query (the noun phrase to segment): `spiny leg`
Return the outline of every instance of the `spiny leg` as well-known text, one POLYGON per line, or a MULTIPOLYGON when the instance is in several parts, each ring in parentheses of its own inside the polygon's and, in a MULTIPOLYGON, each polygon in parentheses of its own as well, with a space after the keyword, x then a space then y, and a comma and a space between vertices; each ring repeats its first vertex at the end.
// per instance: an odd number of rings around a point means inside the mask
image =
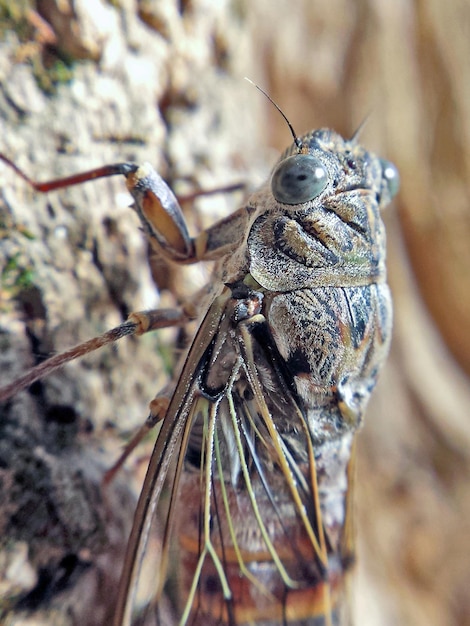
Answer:
POLYGON ((192 312, 182 307, 178 309, 160 309, 131 313, 127 321, 101 335, 82 343, 48 359, 42 363, 32 368, 25 374, 0 389, 0 401, 4 401, 41 378, 51 373, 63 365, 77 358, 88 354, 125 336, 140 335, 161 328, 183 326, 193 318, 192 312))
MULTIPOLYGON (((143 230, 152 246, 167 259, 179 264, 190 264, 205 260, 215 260, 235 249, 243 239, 249 217, 249 210, 243 207, 228 217, 215 224, 195 237, 189 235, 186 223, 178 200, 169 187, 149 163, 138 165, 134 163, 123 163, 111 164, 62 178, 41 182, 34 181, 10 159, 0 151, 0 159, 10 167, 37 192, 46 193, 106 177, 114 176, 119 174, 124 175, 127 187, 135 202, 133 206, 141 222, 143 230)), ((240 185, 233 185, 228 187, 198 192, 182 199, 190 202, 200 195, 207 195, 240 189, 240 185)))
POLYGON ((143 440, 154 427, 165 418, 174 388, 174 384, 169 383, 165 389, 158 393, 150 403, 150 412, 146 420, 136 431, 130 440, 126 444, 121 454, 111 467, 105 472, 102 482, 103 486, 108 485, 115 477, 133 451, 143 440))

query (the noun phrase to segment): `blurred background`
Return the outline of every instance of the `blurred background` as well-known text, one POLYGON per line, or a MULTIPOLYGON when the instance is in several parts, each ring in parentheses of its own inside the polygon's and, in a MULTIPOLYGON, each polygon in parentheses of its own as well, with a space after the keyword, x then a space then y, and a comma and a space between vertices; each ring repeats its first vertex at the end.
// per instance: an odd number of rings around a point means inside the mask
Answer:
MULTIPOLYGON (((150 161, 179 193, 243 181, 249 190, 264 179, 277 155, 292 139, 278 112, 243 77, 256 81, 280 105, 298 133, 328 126, 349 137, 368 115, 360 142, 398 166, 402 192, 385 214, 389 248, 389 276, 395 304, 393 348, 359 438, 356 496, 358 558, 353 600, 357 626, 463 626, 470 623, 470 384, 470 11, 468 0, 293 0, 110 0, 0 1, 0 148, 36 179, 45 179, 116 161, 150 161)), ((5 598, 26 592, 26 608, 39 609, 32 618, 10 614, 11 624, 100 624, 106 619, 129 518, 122 508, 134 497, 118 482, 102 502, 98 480, 118 448, 122 431, 129 431, 146 416, 147 404, 166 378, 174 332, 126 343, 66 368, 3 407, 1 483, 6 504, 0 514, 0 534, 10 539, 0 559, 0 594, 5 598), (14 448, 20 472, 5 461, 14 448), (59 592, 59 599, 43 610, 42 600, 59 592), (78 509, 63 511, 72 492, 78 509), (24 495, 40 474, 42 484, 24 495), (18 529, 17 519, 33 520, 18 529), (113 548, 101 554, 103 542, 113 548)), ((149 270, 146 249, 121 181, 108 180, 40 198, 0 163, 0 382, 7 382, 43 356, 73 345, 118 324, 129 311, 173 303, 168 287, 181 298, 205 279, 197 267, 183 275, 153 259, 149 270)), ((238 206, 242 195, 202 200, 187 216, 195 230, 238 206)))

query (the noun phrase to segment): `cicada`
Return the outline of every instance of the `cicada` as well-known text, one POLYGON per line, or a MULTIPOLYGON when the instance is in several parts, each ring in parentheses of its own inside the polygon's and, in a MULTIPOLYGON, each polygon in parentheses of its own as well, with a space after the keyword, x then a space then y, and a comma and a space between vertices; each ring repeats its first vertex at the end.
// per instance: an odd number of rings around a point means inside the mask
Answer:
POLYGON ((385 264, 385 231, 380 212, 398 190, 397 168, 363 148, 354 137, 347 141, 331 130, 317 130, 295 139, 276 164, 268 181, 238 210, 195 237, 190 237, 177 198, 150 165, 118 164, 42 185, 32 182, 16 168, 40 192, 105 176, 123 174, 146 235, 157 252, 176 264, 215 261, 209 285, 181 310, 135 313, 113 337, 199 319, 199 329, 174 379, 168 402, 162 394, 151 405, 150 421, 163 418, 137 507, 122 573, 114 625, 140 623, 196 625, 330 626, 348 624, 347 584, 354 557, 351 503, 354 477, 354 441, 390 343, 392 311, 385 264), (153 599, 142 607, 138 587, 149 535, 155 522, 160 540, 152 555, 153 599))

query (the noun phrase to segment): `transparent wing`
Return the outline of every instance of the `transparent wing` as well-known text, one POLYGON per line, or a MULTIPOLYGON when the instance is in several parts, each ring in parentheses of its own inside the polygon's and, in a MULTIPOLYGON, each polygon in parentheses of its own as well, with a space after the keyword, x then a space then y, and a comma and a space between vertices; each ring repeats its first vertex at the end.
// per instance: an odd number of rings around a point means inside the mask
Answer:
POLYGON ((144 624, 216 624, 334 624, 343 592, 343 574, 352 549, 348 532, 323 522, 332 507, 343 507, 343 517, 347 515, 348 490, 343 487, 337 495, 322 493, 322 478, 316 469, 326 472, 320 451, 316 450, 287 372, 274 344, 259 305, 262 295, 257 292, 241 293, 229 289, 214 302, 202 324, 191 349, 154 450, 136 514, 120 590, 115 624, 133 624, 140 576, 152 519, 156 516, 160 540, 150 558, 156 563, 149 576, 154 579, 155 597, 144 624))

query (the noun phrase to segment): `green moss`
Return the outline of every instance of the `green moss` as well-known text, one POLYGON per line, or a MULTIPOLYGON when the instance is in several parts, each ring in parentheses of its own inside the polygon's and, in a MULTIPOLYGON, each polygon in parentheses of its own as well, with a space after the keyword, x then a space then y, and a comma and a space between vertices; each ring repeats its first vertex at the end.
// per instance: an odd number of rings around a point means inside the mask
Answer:
POLYGON ((19 43, 18 47, 15 51, 14 61, 27 63, 32 67, 33 73, 39 87, 46 93, 54 93, 60 84, 69 82, 73 76, 73 66, 74 60, 65 54, 60 48, 42 41, 37 29, 31 16, 37 13, 34 4, 31 0, 0 0, 0 40, 5 39, 10 33, 15 33, 19 43))
POLYGON ((44 64, 43 59, 38 57, 33 60, 32 66, 33 68, 33 74, 39 87, 46 93, 54 93, 59 85, 70 82, 73 77, 73 67, 71 62, 69 63, 62 59, 58 58, 47 68, 44 64))
POLYGON ((31 265, 24 262, 20 253, 18 253, 7 258, 0 274, 0 308, 5 309, 10 301, 17 297, 21 292, 31 288, 34 284, 34 271, 31 265))

